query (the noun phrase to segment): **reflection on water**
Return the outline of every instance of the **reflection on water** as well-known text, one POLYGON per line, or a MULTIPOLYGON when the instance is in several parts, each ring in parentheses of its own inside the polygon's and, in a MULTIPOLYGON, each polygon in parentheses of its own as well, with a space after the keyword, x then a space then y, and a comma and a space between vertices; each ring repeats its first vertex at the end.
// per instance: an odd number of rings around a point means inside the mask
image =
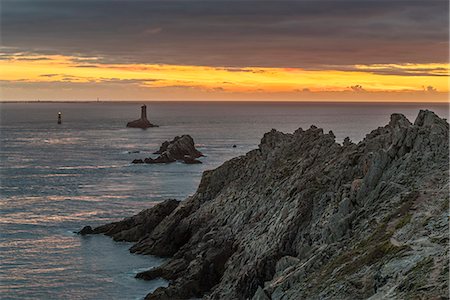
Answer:
POLYGON ((168 284, 162 280, 147 282, 134 279, 136 273, 158 265, 163 261, 156 257, 131 255, 128 251, 129 243, 116 243, 104 236, 79 237, 72 232, 88 224, 95 226, 131 215, 166 198, 183 199, 194 192, 204 170, 214 168, 226 160, 256 148, 263 133, 275 128, 289 133, 300 127, 307 128, 313 124, 333 131, 340 143, 347 135, 354 141, 361 140, 370 130, 387 123, 391 112, 405 113, 412 121, 420 108, 430 108, 447 118, 447 106, 418 105, 304 104, 280 104, 266 103, 252 104, 156 103, 148 105, 150 120, 162 127, 145 130, 124 128, 127 121, 134 120, 139 108, 139 104, 45 104, 36 104, 1 104, 0 159, 1 163, 0 224, 0 293, 4 299, 140 299, 158 286, 168 284), (182 134, 191 134, 204 155, 202 165, 187 165, 176 163, 168 165, 130 165, 133 159, 146 157, 159 148, 162 142, 182 134), (64 112, 64 124, 56 125, 57 111, 64 112))
POLYGON ((2 244, 2 285, 0 292, 3 296, 7 295, 11 298, 25 298, 32 295, 42 299, 59 299, 63 298, 72 299, 114 299, 127 298, 132 299, 141 298, 148 292, 162 285, 167 285, 166 281, 160 280, 145 282, 134 279, 134 275, 145 266, 147 269, 161 263, 163 259, 147 256, 137 256, 128 254, 128 243, 114 243, 111 239, 102 236, 88 237, 75 237, 69 232, 55 232, 50 236, 46 236, 46 229, 40 228, 34 228, 36 236, 25 236, 15 240, 10 239, 2 244), (33 247, 29 247, 31 239, 33 247))

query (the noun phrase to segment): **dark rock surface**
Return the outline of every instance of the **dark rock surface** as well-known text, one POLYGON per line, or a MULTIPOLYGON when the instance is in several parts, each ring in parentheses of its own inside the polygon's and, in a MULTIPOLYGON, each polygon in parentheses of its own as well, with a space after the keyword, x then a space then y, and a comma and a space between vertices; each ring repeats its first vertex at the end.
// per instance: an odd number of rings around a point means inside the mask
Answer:
POLYGON ((140 119, 135 120, 127 123, 126 127, 134 128, 138 128, 145 129, 153 127, 157 127, 159 126, 151 123, 150 123, 148 119, 147 118, 146 105, 143 105, 141 108, 141 115, 140 119))
POLYGON ((91 226, 87 226, 83 227, 79 232, 76 233, 83 235, 92 234, 93 232, 93 230, 91 226))
POLYGON ((195 159, 203 156, 203 154, 195 148, 194 139, 189 135, 183 135, 181 136, 177 136, 171 141, 166 141, 163 143, 158 151, 154 152, 154 154, 158 154, 161 156, 165 156, 170 159, 179 160, 185 159, 183 158, 188 157, 195 159))
POLYGON ((185 156, 182 161, 187 164, 200 164, 203 163, 199 160, 193 158, 189 156, 185 156))
POLYGON ((136 242, 147 235, 166 217, 179 205, 179 201, 173 199, 169 199, 157 204, 151 208, 142 211, 136 215, 117 222, 112 223, 100 226, 93 229, 89 226, 86 226, 78 233, 83 234, 104 234, 110 236, 117 241, 121 241, 136 242))
MULTIPOLYGON (((336 143, 333 133, 324 134, 322 130, 314 126, 307 130, 299 129, 292 134, 285 134, 274 130, 264 135, 258 149, 226 162, 215 170, 206 171, 195 194, 182 202, 157 225, 142 235, 132 237, 138 241, 130 250, 136 253, 171 257, 160 267, 138 274, 138 278, 150 280, 159 276, 170 280, 170 286, 156 290, 145 299, 187 299, 197 297, 208 299, 403 299, 447 299, 449 278, 448 258, 449 152, 448 141, 449 124, 429 111, 421 111, 413 125, 401 114, 392 114, 390 123, 369 133, 364 140, 356 144, 347 139, 342 145, 336 143)), ((134 227, 126 227, 125 233, 134 227)))
POLYGON ((134 160, 132 163, 141 163, 141 161, 145 163, 151 164, 162 163, 169 163, 177 161, 181 161, 187 164, 200 164, 202 161, 195 159, 203 156, 203 154, 195 148, 194 139, 189 135, 176 136, 172 141, 166 141, 163 143, 158 151, 154 152, 154 154, 160 154, 157 158, 153 159, 149 157, 144 159, 143 161, 139 159, 134 160))

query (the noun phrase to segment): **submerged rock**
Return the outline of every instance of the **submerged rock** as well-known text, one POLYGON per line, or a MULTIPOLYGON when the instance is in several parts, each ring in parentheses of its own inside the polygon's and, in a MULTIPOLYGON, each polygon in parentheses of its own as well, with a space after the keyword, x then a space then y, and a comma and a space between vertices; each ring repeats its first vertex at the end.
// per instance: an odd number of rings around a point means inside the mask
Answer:
POLYGON ((145 104, 141 106, 141 115, 140 119, 135 120, 127 123, 126 127, 135 128, 139 128, 144 129, 153 127, 157 127, 159 126, 151 123, 150 123, 147 117, 146 105, 145 104))
MULTIPOLYGON (((162 266, 137 274, 138 278, 150 280, 161 276, 170 281, 169 287, 157 289, 145 299, 187 299, 191 298, 218 299, 408 299, 412 298, 435 299, 448 297, 449 270, 447 265, 448 261, 449 150, 448 139, 449 124, 429 111, 421 111, 414 125, 401 115, 393 115, 390 123, 369 133, 364 140, 356 144, 348 140, 342 145, 336 143, 334 135, 314 126, 307 130, 300 129, 289 135, 274 130, 265 134, 258 149, 228 161, 216 169, 204 172, 196 193, 182 202, 156 225, 133 236, 136 242, 130 250, 134 253, 171 257, 162 266)), ((123 229, 125 233, 137 226, 131 223, 123 229)), ((119 226, 114 234, 121 234, 119 226)))

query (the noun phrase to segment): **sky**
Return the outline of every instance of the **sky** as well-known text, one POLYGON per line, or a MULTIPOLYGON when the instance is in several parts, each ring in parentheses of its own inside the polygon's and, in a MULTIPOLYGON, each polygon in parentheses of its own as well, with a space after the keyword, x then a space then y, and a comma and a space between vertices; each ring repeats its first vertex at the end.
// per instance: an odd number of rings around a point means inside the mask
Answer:
POLYGON ((363 101, 448 102, 449 88, 449 2, 445 0, 374 0, 300 0, 296 1, 248 0, 166 0, 162 1, 146 0, 0 0, 1 33, 0 54, 0 100, 111 100, 247 100, 282 101, 363 101))

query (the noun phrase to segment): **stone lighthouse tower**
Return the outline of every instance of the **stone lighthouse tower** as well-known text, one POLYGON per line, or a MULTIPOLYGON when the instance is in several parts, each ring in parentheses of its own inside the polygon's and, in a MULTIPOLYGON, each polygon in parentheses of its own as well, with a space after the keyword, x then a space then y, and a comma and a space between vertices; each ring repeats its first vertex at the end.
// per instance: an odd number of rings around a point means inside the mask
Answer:
POLYGON ((127 127, 136 128, 140 128, 144 129, 152 127, 158 127, 158 126, 153 124, 148 121, 147 116, 147 108, 145 104, 144 103, 141 107, 141 115, 140 119, 132 121, 127 123, 127 127))

